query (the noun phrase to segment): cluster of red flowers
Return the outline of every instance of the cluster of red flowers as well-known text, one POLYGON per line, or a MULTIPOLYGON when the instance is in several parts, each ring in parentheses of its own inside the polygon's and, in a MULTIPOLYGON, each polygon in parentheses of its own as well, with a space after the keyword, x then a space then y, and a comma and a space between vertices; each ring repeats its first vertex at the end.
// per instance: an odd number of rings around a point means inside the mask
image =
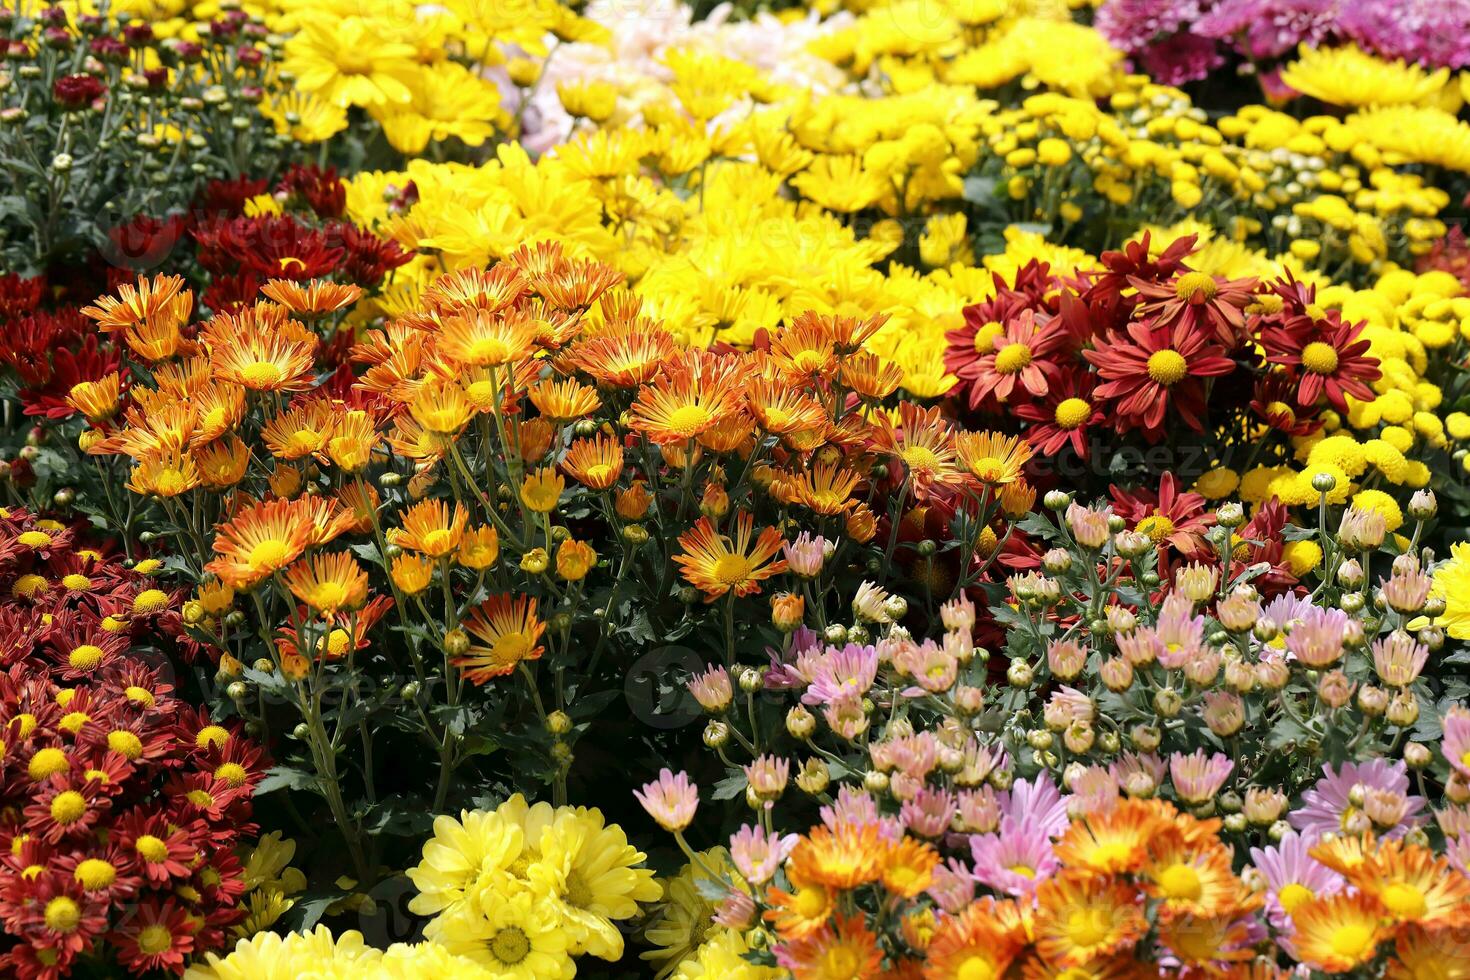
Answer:
POLYGON ((1013 415, 1026 423, 1025 436, 1038 452, 1051 457, 1069 444, 1079 456, 1087 456, 1089 432, 1097 427, 1138 432, 1152 444, 1180 422, 1202 433, 1207 414, 1213 419, 1246 415, 1250 422, 1297 436, 1317 429, 1324 409, 1346 410, 1346 395, 1372 400, 1369 384, 1381 374, 1358 325, 1343 323, 1338 313, 1315 306, 1315 289, 1290 278, 1263 283, 1253 279, 1229 280, 1193 270, 1184 262, 1196 244, 1194 236, 1178 239, 1153 258, 1147 235, 1101 257, 1102 268, 1069 278, 1052 275, 1045 264, 1030 262, 1009 285, 997 276, 995 297, 965 309, 966 326, 949 334, 945 368, 957 376, 971 411, 1013 415))
MULTIPOLYGON (((215 312, 234 313, 256 301, 260 287, 273 278, 297 281, 330 278, 370 290, 381 284, 387 273, 412 258, 400 246, 341 220, 345 207, 345 188, 334 169, 293 165, 273 187, 264 180, 215 181, 203 190, 192 214, 159 219, 143 215, 109 231, 111 250, 125 265, 108 265, 106 275, 110 289, 136 281, 136 271, 127 264, 155 264, 168 257, 168 266, 206 283, 200 302, 215 312), (269 193, 287 212, 254 217, 244 215, 246 202, 269 193), (192 245, 191 250, 178 252, 179 245, 192 245), (188 274, 197 265, 200 276, 188 274)), ((0 363, 15 371, 26 414, 59 421, 76 413, 68 398, 77 385, 118 373, 126 390, 129 380, 120 349, 92 328, 66 284, 8 274, 0 276, 0 363)), ((85 276, 84 299, 96 294, 95 278, 85 276)))
POLYGON ((174 695, 166 656, 142 643, 182 636, 177 593, 156 588, 146 562, 131 570, 101 552, 77 547, 73 529, 14 510, 0 515, 0 765, 0 973, 26 980, 67 976, 85 960, 108 955, 129 972, 181 971, 190 954, 224 945, 230 928, 243 917, 244 874, 232 848, 253 833, 250 796, 263 771, 261 751, 233 727, 218 724, 174 695))

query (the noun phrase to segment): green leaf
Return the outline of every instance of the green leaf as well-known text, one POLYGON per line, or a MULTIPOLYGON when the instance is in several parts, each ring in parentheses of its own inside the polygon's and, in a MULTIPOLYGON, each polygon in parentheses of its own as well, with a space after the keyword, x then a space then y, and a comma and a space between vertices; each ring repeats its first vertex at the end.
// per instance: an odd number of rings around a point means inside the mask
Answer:
POLYGON ((258 796, 280 789, 306 790, 314 792, 319 791, 319 784, 316 776, 308 771, 293 767, 279 765, 271 768, 256 786, 254 792, 258 796))

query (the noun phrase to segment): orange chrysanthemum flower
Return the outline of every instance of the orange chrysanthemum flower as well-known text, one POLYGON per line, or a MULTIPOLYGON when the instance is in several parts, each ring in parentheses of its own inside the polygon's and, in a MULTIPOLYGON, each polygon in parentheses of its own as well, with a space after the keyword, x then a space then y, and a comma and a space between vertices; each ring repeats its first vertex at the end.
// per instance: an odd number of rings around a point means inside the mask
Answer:
POLYGON ((708 517, 702 517, 697 524, 678 538, 684 553, 673 556, 673 561, 680 566, 683 578, 706 594, 706 601, 712 601, 731 592, 740 597, 760 592, 759 582, 786 570, 785 560, 770 561, 779 551, 784 541, 780 532, 770 527, 763 529, 752 547, 753 516, 746 511, 737 516, 735 539, 719 534, 708 517))
POLYGON ((598 436, 593 439, 577 439, 570 446, 562 464, 566 472, 580 483, 594 490, 606 490, 618 480, 624 466, 624 453, 621 445, 614 437, 598 436))
POLYGON ((233 430, 245 416, 245 390, 234 384, 210 382, 202 386, 190 397, 197 417, 197 430, 193 438, 195 444, 212 441, 233 430))
POLYGON ((783 374, 795 381, 825 381, 836 373, 838 362, 835 347, 835 338, 828 325, 816 314, 806 313, 797 317, 788 328, 780 331, 771 339, 770 356, 783 374))
POLYGON ((997 978, 1004 976, 1025 943, 1024 936, 1018 937, 1013 929, 1006 928, 1004 919, 992 914, 997 906, 1005 904, 988 899, 971 903, 960 913, 943 919, 926 949, 923 977, 927 980, 955 980, 962 977, 997 978))
POLYGON ((958 487, 965 481, 965 472, 959 468, 951 427, 937 406, 927 410, 910 402, 902 402, 898 407, 897 421, 885 413, 879 415, 873 441, 876 449, 898 459, 904 464, 910 482, 909 491, 919 500, 925 500, 937 489, 958 487))
POLYGON ((796 844, 788 860, 788 870, 803 881, 813 882, 837 890, 846 890, 878 880, 884 872, 886 848, 880 840, 878 825, 869 823, 842 822, 831 828, 820 824, 796 844))
POLYGON ((1229 853, 1214 840, 1203 846, 1191 845, 1175 835, 1166 833, 1156 837, 1147 861, 1139 872, 1141 883, 1146 893, 1159 900, 1159 914, 1166 920, 1176 915, 1206 919, 1235 916, 1259 904, 1259 899, 1232 872, 1229 853))
POLYGON ((439 382, 419 387, 410 404, 410 414, 428 432, 442 436, 451 436, 459 432, 475 415, 475 407, 471 405, 462 387, 455 382, 439 382))
POLYGON ((362 289, 355 285, 338 283, 327 280, 312 280, 304 283, 283 279, 272 279, 259 289, 261 293, 295 313, 308 316, 318 316, 338 311, 356 302, 362 295, 362 289))
POLYGON ((471 646, 466 655, 454 658, 454 665, 463 669, 467 680, 482 685, 491 679, 511 673, 520 662, 539 659, 544 650, 539 641, 547 626, 537 618, 537 600, 529 596, 496 595, 491 597, 472 611, 464 623, 465 628, 483 644, 471 646))
POLYGON ((679 345, 671 334, 660 328, 649 326, 635 326, 629 328, 611 329, 582 341, 569 351, 566 357, 567 369, 584 371, 600 385, 624 388, 636 387, 653 379, 661 365, 676 354, 679 345))
POLYGON ((486 525, 478 528, 468 529, 461 540, 456 556, 456 562, 464 567, 475 570, 483 570, 491 566, 499 555, 499 534, 493 526, 486 525))
POLYGON ((805 937, 782 944, 778 952, 778 962, 790 972, 794 980, 872 980, 881 974, 883 954, 873 933, 867 928, 861 915, 836 918, 834 925, 828 925, 805 937))
POLYGON ((360 608, 367 599, 368 581, 366 573, 348 551, 316 555, 297 562, 288 568, 283 576, 286 584, 297 598, 314 611, 325 616, 332 616, 340 611, 360 608))
POLYGON ((805 430, 825 428, 828 418, 825 408, 812 396, 784 382, 768 378, 760 378, 752 384, 746 394, 748 407, 758 423, 770 434, 781 436, 805 430))
POLYGON ((1185 966, 1199 969, 1212 974, 1227 963, 1248 961, 1255 956, 1251 932, 1252 923, 1249 916, 1223 916, 1211 918, 1188 915, 1178 915, 1160 924, 1159 939, 1185 966))
POLYGON ((402 516, 401 527, 390 532, 391 541, 403 548, 423 553, 432 558, 443 558, 453 553, 460 545, 468 520, 468 513, 461 504, 455 503, 452 514, 446 501, 439 499, 425 499, 410 507, 402 516))
POLYGON ((1154 836, 1167 826, 1157 812, 1145 805, 1135 805, 1134 801, 1124 801, 1109 811, 1089 814, 1073 823, 1056 844, 1056 854, 1064 866, 1083 872, 1102 875, 1134 871, 1142 865, 1148 854, 1148 847, 1154 836))
POLYGON ((773 487, 773 494, 783 502, 804 507, 818 514, 830 516, 845 513, 855 502, 850 498, 861 478, 860 474, 836 463, 817 463, 806 471, 781 477, 773 487))
POLYGON ((66 398, 67 404, 80 413, 93 425, 106 421, 116 413, 121 403, 122 380, 119 372, 113 371, 96 380, 82 381, 72 386, 66 398))
POLYGON ((886 398, 899 388, 904 378, 904 371, 898 364, 885 360, 869 352, 861 352, 844 359, 839 368, 840 383, 863 397, 876 400, 886 398))
POLYGON ((1411 923, 1433 929, 1470 925, 1470 879, 1450 865, 1448 860, 1423 847, 1392 840, 1381 840, 1370 854, 1367 862, 1347 875, 1349 882, 1363 892, 1378 899, 1391 918, 1401 923, 1411 923))
POLYGON ((218 526, 214 546, 217 557, 204 567, 235 590, 249 590, 278 570, 290 564, 312 544, 317 530, 313 523, 313 508, 302 506, 303 501, 270 500, 245 507, 234 518, 218 526))
POLYGON ((512 312, 502 314, 472 309, 460 314, 446 318, 442 332, 438 338, 440 355, 464 365, 478 367, 496 367, 521 361, 534 354, 539 328, 535 320, 512 312))
POLYGON ((1341 892, 1303 903, 1292 913, 1293 945, 1297 959, 1304 964, 1329 973, 1347 972, 1373 959, 1379 945, 1392 934, 1384 925, 1384 909, 1375 898, 1360 892, 1341 892))
POLYGON ((517 266, 503 262, 488 270, 471 267, 447 274, 436 280, 423 296, 424 306, 444 316, 475 310, 496 313, 514 304, 527 290, 529 284, 517 266))
POLYGON ((250 460, 249 446, 237 436, 231 435, 192 450, 202 480, 215 489, 224 489, 238 484, 246 475, 250 460))
POLYGON ((629 412, 629 426, 658 445, 687 443, 737 412, 741 405, 744 383, 735 359, 689 351, 689 356, 666 366, 663 376, 640 390, 629 412))
POLYGON ((262 429, 261 435, 270 453, 278 459, 295 460, 321 451, 330 435, 331 413, 327 405, 319 400, 312 400, 298 407, 289 408, 269 420, 262 429))
POLYGON ((174 331, 187 319, 192 308, 193 296, 192 291, 183 290, 184 280, 181 276, 159 275, 150 280, 146 277, 140 277, 135 285, 123 284, 118 287, 117 296, 100 296, 95 304, 81 309, 82 314, 96 321, 103 332, 115 332, 147 323, 161 323, 169 325, 174 331))
POLYGON ((175 451, 145 458, 132 471, 126 488, 134 493, 168 498, 172 498, 200 486, 201 478, 197 466, 191 455, 175 451))
POLYGON ((914 897, 926 890, 932 882, 932 872, 940 860, 938 851, 928 844, 906 835, 902 840, 889 846, 885 851, 882 862, 882 883, 890 893, 908 898, 914 897))
POLYGON ((528 394, 531 401, 544 416, 558 422, 565 422, 587 416, 600 407, 601 401, 594 388, 581 384, 574 379, 553 380, 548 379, 530 388, 528 394))
POLYGON ((774 886, 768 887, 766 902, 770 907, 763 914, 764 919, 772 924, 779 936, 786 940, 797 939, 810 934, 821 928, 830 918, 835 908, 833 892, 819 883, 802 881, 799 872, 788 875, 792 890, 786 891, 774 886))
POLYGON ((256 323, 247 326, 247 318, 241 321, 242 329, 230 329, 218 321, 208 333, 212 369, 216 378, 256 391, 292 391, 305 389, 310 384, 316 342, 314 337, 304 337, 291 330, 256 323))
POLYGON ((1030 446, 1022 439, 993 432, 973 433, 964 432, 955 437, 956 448, 961 462, 981 484, 992 487, 1011 483, 1020 478, 1022 468, 1032 454, 1030 446))
POLYGON ((1037 952, 1046 960, 1056 965, 1069 966, 1084 964, 1132 947, 1148 929, 1139 895, 1129 885, 1113 879, 1068 870, 1038 885, 1035 931, 1037 952))

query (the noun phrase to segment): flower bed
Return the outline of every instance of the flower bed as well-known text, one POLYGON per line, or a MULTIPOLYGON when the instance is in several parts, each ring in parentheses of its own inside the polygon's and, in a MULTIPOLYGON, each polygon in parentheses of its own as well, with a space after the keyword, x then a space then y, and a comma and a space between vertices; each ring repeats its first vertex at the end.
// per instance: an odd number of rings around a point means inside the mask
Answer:
POLYGON ((14 976, 298 976, 954 978, 1310 974, 1458 977, 1470 885, 1470 709, 1467 700, 1470 272, 1458 213, 1470 187, 1470 126, 1460 118, 1470 15, 1458 5, 1303 5, 885 1, 789 8, 531 3, 511 13, 474 1, 317 6, 268 3, 23 7, 0 14, 0 160, 25 179, 0 193, 0 684, 5 803, 0 809, 0 960, 14 976))

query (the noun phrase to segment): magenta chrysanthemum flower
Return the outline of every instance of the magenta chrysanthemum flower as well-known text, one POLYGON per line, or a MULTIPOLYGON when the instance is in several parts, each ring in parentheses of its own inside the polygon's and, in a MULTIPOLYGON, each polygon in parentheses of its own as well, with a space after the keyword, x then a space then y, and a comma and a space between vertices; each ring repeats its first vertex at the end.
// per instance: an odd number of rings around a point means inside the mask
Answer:
POLYGON ((1067 805, 1056 785, 1046 775, 1039 775, 1032 780, 1017 780, 1008 790, 998 794, 1000 805, 1000 818, 1002 822, 1008 818, 1036 824, 1049 838, 1059 837, 1068 829, 1070 822, 1067 811, 1067 805))
POLYGON ((1290 931, 1291 927, 1290 913, 1304 902, 1334 893, 1343 887, 1343 878, 1311 857, 1309 853, 1311 845, 1307 838, 1293 832, 1287 832, 1276 847, 1250 849, 1251 861, 1264 876, 1268 884, 1266 907, 1269 918, 1277 929, 1290 931))
POLYGON ((1374 829, 1381 837, 1400 838, 1412 828, 1426 822, 1423 797, 1410 795, 1407 769, 1401 761, 1374 759, 1363 763, 1344 762, 1335 772, 1332 764, 1324 765, 1324 776, 1302 794, 1303 806, 1288 815, 1289 823, 1311 841, 1324 833, 1360 833, 1374 829))
POLYGON ((1038 884, 1053 875, 1060 864, 1053 851, 1051 841, 1042 828, 1033 823, 1009 818, 1002 823, 999 833, 972 836, 970 843, 974 863, 973 874, 978 882, 996 891, 1015 896, 1028 896, 1034 893, 1038 884))
POLYGON ((1342 656, 1349 618, 1348 614, 1339 609, 1328 609, 1314 606, 1303 614, 1284 641, 1290 654, 1307 667, 1316 669, 1328 667, 1336 663, 1342 656))
POLYGON ((811 674, 811 683, 801 700, 804 704, 817 705, 845 699, 860 698, 870 689, 876 678, 878 659, 876 647, 848 643, 842 648, 828 648, 819 657, 811 674))
POLYGON ((1443 720, 1443 733, 1442 750, 1446 758, 1453 767, 1463 775, 1470 776, 1470 712, 1458 704, 1449 709, 1443 720))

